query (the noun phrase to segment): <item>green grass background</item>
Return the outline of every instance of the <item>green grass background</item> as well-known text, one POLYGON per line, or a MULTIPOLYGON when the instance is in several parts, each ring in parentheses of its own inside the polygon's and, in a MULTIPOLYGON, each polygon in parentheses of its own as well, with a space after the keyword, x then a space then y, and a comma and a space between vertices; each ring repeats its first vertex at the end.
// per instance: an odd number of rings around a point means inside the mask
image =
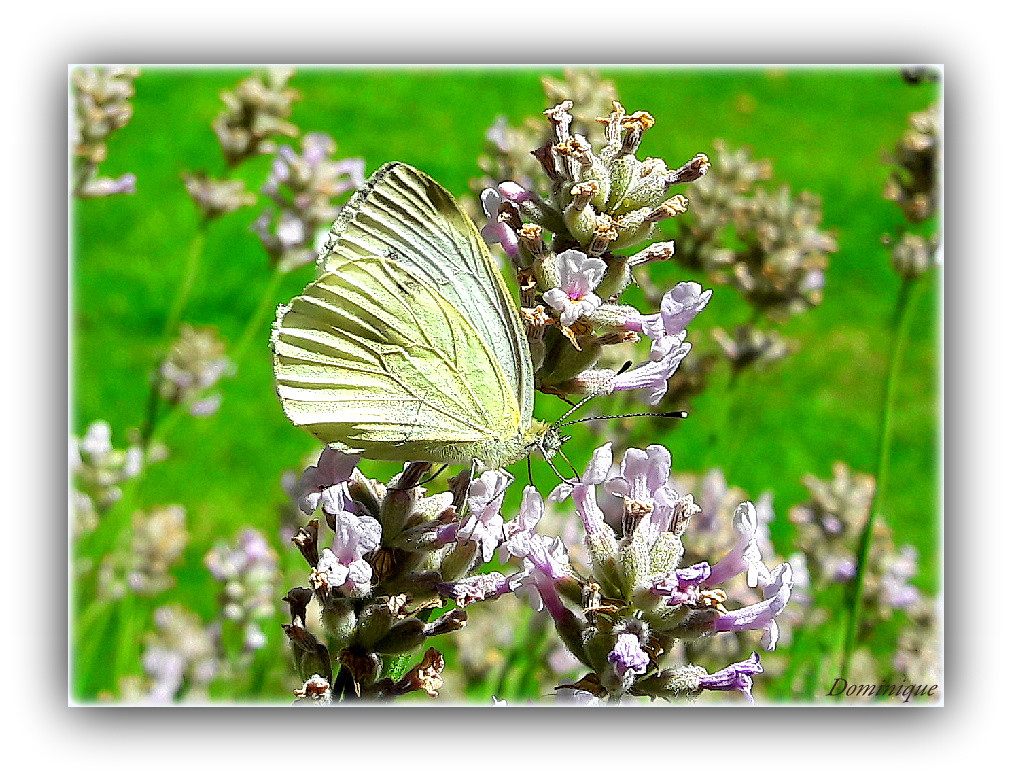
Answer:
MULTIPOLYGON (((798 354, 766 371, 748 373, 729 397, 720 380, 694 404, 693 414, 663 441, 672 449, 675 471, 696 472, 716 465, 753 496, 772 490, 778 519, 773 535, 784 557, 791 551, 786 508, 808 498, 800 478, 809 473, 828 479, 833 462, 843 460, 860 472, 873 473, 891 314, 900 285, 879 237, 902 228, 899 207, 882 198, 887 155, 903 132, 909 115, 938 100, 936 84, 906 85, 896 69, 604 69, 628 111, 647 110, 658 122, 645 136, 640 156, 662 156, 673 168, 700 151, 713 156, 714 138, 774 162, 774 180, 822 196, 824 227, 834 231, 840 250, 831 256, 823 304, 781 328, 802 346, 798 354)), ((136 173, 137 194, 74 202, 71 220, 71 434, 80 435, 95 418, 110 422, 117 446, 125 446, 127 429, 141 425, 148 397, 148 377, 165 343, 161 334, 199 220, 179 178, 182 170, 225 171, 211 123, 221 109, 220 93, 248 73, 240 70, 145 69, 137 80, 133 119, 110 139, 104 174, 136 173)), ((179 601, 209 621, 217 608, 217 587, 203 568, 202 557, 214 541, 247 524, 263 530, 282 555, 283 590, 306 582, 303 559, 279 540, 280 474, 319 447, 285 420, 273 392, 266 318, 235 376, 225 383, 223 408, 211 418, 185 418, 166 434, 171 459, 150 469, 136 487, 135 506, 183 503, 191 540, 173 591, 153 599, 135 599, 73 645, 74 693, 86 698, 113 687, 114 671, 99 661, 109 634, 128 630, 142 636, 153 605, 179 601)), ((327 132, 338 142, 338 156, 364 157, 368 174, 388 160, 403 160, 426 171, 457 195, 465 193, 490 124, 501 114, 515 124, 545 107, 539 77, 562 71, 459 69, 305 70, 290 81, 302 94, 290 118, 301 130, 327 132)), ((881 506, 899 544, 912 543, 920 552, 916 585, 935 593, 940 587, 939 546, 939 276, 937 271, 917 291, 908 351, 902 356, 890 474, 881 506)), ((235 344, 272 277, 265 255, 248 225, 260 211, 247 207, 212 224, 183 321, 216 327, 228 343, 235 344)), ((693 328, 729 327, 741 319, 736 292, 720 286, 693 328)), ((265 668, 247 694, 284 698, 285 671, 265 668)), ((285 277, 272 304, 286 301, 312 278, 310 267, 285 277)), ((254 192, 269 169, 266 156, 239 167, 254 192)), ((139 651, 125 652, 117 670, 139 671, 139 651)), ((581 469, 591 442, 578 442, 569 455, 581 469)), ((79 614, 94 593, 81 584, 72 613, 79 614)), ((537 415, 552 420, 562 406, 548 397, 537 415)), ((269 651, 285 651, 277 629, 269 651)), ((693 275, 673 269, 663 278, 688 279, 693 275)), ((642 445, 654 442, 645 423, 642 445)))

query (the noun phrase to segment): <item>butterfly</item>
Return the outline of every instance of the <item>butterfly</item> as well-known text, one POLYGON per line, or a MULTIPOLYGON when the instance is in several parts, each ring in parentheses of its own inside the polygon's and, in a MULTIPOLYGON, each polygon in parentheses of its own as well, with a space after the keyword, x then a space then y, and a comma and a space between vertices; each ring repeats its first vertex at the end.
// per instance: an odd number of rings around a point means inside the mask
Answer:
POLYGON ((446 189, 422 172, 404 163, 390 162, 378 170, 341 210, 317 263, 317 278, 287 305, 280 306, 271 336, 277 392, 287 418, 325 443, 367 459, 470 464, 479 470, 503 468, 539 449, 550 458, 563 442, 557 427, 533 418, 534 372, 525 330, 513 298, 477 229, 446 189))

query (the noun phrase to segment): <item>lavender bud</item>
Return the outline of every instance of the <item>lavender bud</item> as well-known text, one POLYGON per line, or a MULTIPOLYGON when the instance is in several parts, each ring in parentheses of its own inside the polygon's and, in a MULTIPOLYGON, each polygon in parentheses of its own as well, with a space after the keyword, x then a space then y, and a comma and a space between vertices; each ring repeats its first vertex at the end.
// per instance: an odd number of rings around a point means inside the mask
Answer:
POLYGON ((399 622, 390 629, 375 645, 375 652, 382 654, 401 654, 415 651, 423 642, 426 638, 424 622, 413 617, 399 622))
POLYGON ((343 647, 349 643, 356 630, 358 622, 354 606, 354 602, 349 599, 329 599, 322 599, 323 607, 321 614, 321 620, 329 636, 333 638, 336 646, 343 647))
POLYGON ((627 194, 631 183, 639 170, 640 162, 631 154, 626 154, 613 161, 610 167, 609 194, 604 210, 610 212, 615 210, 617 206, 627 194))
POLYGON ((675 570, 678 566, 684 553, 684 548, 677 536, 669 532, 665 532, 658 537, 650 551, 650 564, 649 571, 651 575, 667 571, 675 570))
POLYGON ((646 581, 650 573, 650 549, 640 533, 634 532, 632 536, 620 550, 621 590, 624 597, 628 598, 636 590, 645 589, 646 581))
POLYGON ((449 633, 464 628, 467 623, 467 614, 464 608, 456 608, 443 615, 433 622, 426 625, 424 631, 425 637, 432 637, 449 633))
POLYGON ((318 538, 319 532, 319 520, 313 518, 306 526, 301 528, 292 540, 309 564, 315 568, 319 562, 318 538))

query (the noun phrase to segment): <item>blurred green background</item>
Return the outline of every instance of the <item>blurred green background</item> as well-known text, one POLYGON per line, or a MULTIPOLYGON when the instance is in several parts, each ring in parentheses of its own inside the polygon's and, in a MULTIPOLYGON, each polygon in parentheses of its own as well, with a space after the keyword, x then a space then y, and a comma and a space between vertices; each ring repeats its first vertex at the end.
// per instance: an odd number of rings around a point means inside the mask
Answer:
MULTIPOLYGON (((902 213, 881 195, 889 170, 885 160, 906 127, 908 116, 938 100, 937 84, 907 85, 895 69, 606 69, 627 111, 649 110, 657 124, 645 136, 639 156, 660 156, 673 168, 700 151, 714 157, 715 138, 773 162, 773 182, 818 194, 823 201, 823 228, 833 231, 840 249, 831 256, 823 304, 780 328, 801 351, 767 370, 747 372, 729 399, 720 380, 693 403, 693 414, 666 437, 677 472, 698 472, 716 466, 752 496, 772 490, 778 519, 773 534, 782 557, 791 551, 786 509, 808 498, 801 476, 830 477, 832 464, 842 459, 858 472, 874 473, 882 385, 888 353, 890 319, 900 284, 879 237, 902 229, 902 213)), ((136 82, 131 123, 111 136, 104 175, 137 174, 137 194, 73 202, 71 222, 71 435, 79 435, 97 418, 110 422, 116 446, 125 447, 127 429, 141 425, 149 398, 149 375, 167 344, 161 333, 198 225, 197 212, 182 186, 181 171, 203 169, 220 176, 226 169, 210 124, 222 107, 220 96, 249 70, 144 69, 136 82)), ((178 585, 151 602, 180 602, 210 621, 217 607, 217 591, 201 560, 213 542, 248 524, 263 531, 282 556, 282 591, 305 583, 306 567, 299 554, 279 537, 280 475, 320 448, 285 419, 272 389, 268 315, 234 376, 223 384, 223 406, 213 417, 184 419, 166 433, 170 460, 151 467, 137 486, 135 506, 178 503, 185 505, 190 542, 183 560, 173 571, 178 585)), ((486 131, 498 115, 515 125, 545 107, 539 77, 561 71, 458 69, 303 70, 289 82, 301 93, 290 119, 304 132, 328 132, 338 143, 337 157, 363 157, 367 174, 391 159, 420 167, 458 196, 477 175, 486 131)), ((899 544, 913 544, 921 554, 915 585, 932 593, 939 590, 939 294, 938 273, 913 298, 911 338, 900 367, 890 478, 880 506, 899 544)), ((265 253, 249 227, 260 206, 229 214, 212 224, 182 321, 215 327, 229 345, 238 339, 272 277, 265 253)), ((115 687, 99 662, 101 636, 89 635, 72 648, 72 655, 94 659, 75 663, 76 693, 86 697, 115 687)), ((721 286, 692 328, 728 327, 741 306, 732 290, 721 286)), ((253 694, 276 698, 288 696, 286 668, 265 671, 253 694)), ((308 266, 284 277, 272 305, 290 300, 313 276, 308 266)), ((259 191, 271 161, 261 156, 237 169, 250 191, 259 191)), ((593 441, 577 440, 566 452, 581 470, 593 441)), ((537 416, 553 420, 564 406, 553 398, 539 398, 537 416)), ((284 652, 279 615, 268 627, 271 652, 284 652)), ((129 622, 134 637, 143 634, 145 616, 129 622)), ((655 442, 644 422, 641 445, 655 442)), ((673 269, 670 278, 686 281, 692 275, 673 269)), ((82 588, 75 611, 91 596, 82 588)), ((136 657, 124 662, 136 673, 136 657)))

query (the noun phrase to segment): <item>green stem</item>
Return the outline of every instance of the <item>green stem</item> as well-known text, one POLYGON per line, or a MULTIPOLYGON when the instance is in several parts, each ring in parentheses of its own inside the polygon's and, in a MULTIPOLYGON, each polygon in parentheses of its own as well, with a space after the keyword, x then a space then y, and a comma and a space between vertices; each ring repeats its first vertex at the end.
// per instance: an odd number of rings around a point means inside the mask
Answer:
POLYGON ((868 565, 876 518, 880 509, 887 482, 893 422, 893 409, 901 359, 909 333, 914 285, 914 280, 905 278, 899 292, 891 326, 893 333, 881 407, 874 492, 867 520, 860 537, 857 552, 857 564, 846 628, 840 677, 846 679, 857 640, 865 577, 868 565))
POLYGON ((191 243, 187 256, 183 277, 169 311, 162 333, 163 339, 172 336, 179 325, 181 318, 198 275, 199 267, 206 239, 209 220, 202 219, 191 243))
POLYGON ((107 600, 93 600, 75 622, 73 629, 74 633, 72 685, 75 697, 79 701, 91 700, 101 688, 102 668, 108 665, 101 661, 106 652, 105 638, 109 632, 115 613, 115 603, 107 600))
POLYGON ((120 678, 139 667, 141 663, 140 631, 143 617, 139 611, 139 607, 136 598, 131 592, 119 600, 119 620, 114 638, 112 640, 112 683, 114 688, 120 678))
POLYGON ((160 393, 160 385, 158 379, 158 370, 156 368, 149 377, 150 388, 145 416, 142 424, 141 431, 140 443, 142 451, 147 452, 149 443, 152 439, 156 425, 161 398, 160 393))
MULTIPOLYGON (((253 313, 247 322, 234 350, 230 355, 230 359, 234 365, 238 366, 259 330, 263 327, 267 312, 275 306, 276 294, 284 273, 275 268, 253 313)), ((146 451, 151 442, 163 436, 183 418, 188 415, 188 406, 181 404, 173 407, 170 413, 158 419, 155 413, 159 400, 157 383, 155 382, 144 429, 147 435, 142 436, 142 444, 146 451)))
POLYGON ((546 663, 546 657, 553 631, 554 624, 547 617, 533 620, 534 628, 528 642, 528 652, 524 655, 521 665, 520 684, 518 694, 525 695, 531 699, 536 700, 540 692, 539 685, 539 671, 542 665, 546 663))
MULTIPOLYGON (((178 328, 185 308, 193 289, 197 277, 206 239, 209 220, 205 218, 199 224, 188 251, 182 279, 177 289, 163 328, 162 337, 163 342, 173 336, 178 328)), ((141 446, 146 451, 155 430, 161 399, 157 365, 150 378, 151 386, 144 420, 141 426, 141 446)))
MULTIPOLYGON (((264 321, 268 314, 273 311, 276 304, 276 295, 282 279, 285 274, 276 265, 253 314, 250 318, 231 356, 233 364, 238 366, 251 344, 254 337, 260 334, 260 330, 264 325, 264 321)), ((264 335, 264 342, 266 345, 266 335, 264 335)))
POLYGON ((491 700, 492 696, 502 699, 510 699, 510 673, 528 646, 527 640, 532 626, 533 618, 533 612, 525 609, 514 628, 514 640, 509 652, 504 661, 497 677, 488 679, 481 692, 481 699, 487 703, 491 700))

